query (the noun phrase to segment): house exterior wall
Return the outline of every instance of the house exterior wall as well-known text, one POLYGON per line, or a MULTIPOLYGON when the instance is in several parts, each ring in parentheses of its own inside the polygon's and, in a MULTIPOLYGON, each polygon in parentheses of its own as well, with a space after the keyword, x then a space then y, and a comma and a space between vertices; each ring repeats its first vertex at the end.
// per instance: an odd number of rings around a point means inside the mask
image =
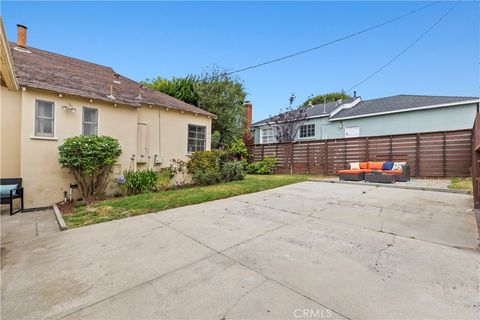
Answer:
POLYGON ((0 164, 0 176, 3 178, 12 178, 20 176, 20 150, 21 106, 21 93, 18 91, 11 91, 2 85, 0 88, 0 121, 1 125, 0 132, 1 137, 0 164))
POLYGON ((339 128, 339 121, 335 121, 336 126, 331 126, 328 132, 329 138, 341 138, 345 137, 345 127, 360 126, 360 136, 373 136, 395 134, 413 133, 439 131, 446 131, 472 128, 476 113, 476 104, 468 104, 462 105, 398 113, 361 118, 351 119, 342 121, 342 129, 339 128))
MULTIPOLYGON (((138 108, 119 105, 115 107, 109 103, 95 101, 91 103, 88 99, 70 96, 59 97, 58 93, 31 89, 22 90, 5 94, 2 86, 2 147, 2 177, 22 177, 25 190, 25 208, 32 208, 48 206, 63 200, 63 192, 69 190, 69 184, 76 182, 66 169, 62 169, 58 162, 58 148, 67 137, 82 135, 82 107, 96 108, 98 112, 98 135, 108 135, 118 139, 122 149, 122 153, 114 170, 113 177, 120 176, 125 169, 145 168, 154 166, 154 156, 158 154, 156 166, 168 166, 171 158, 187 160, 187 129, 189 123, 207 127, 207 149, 210 149, 210 141, 211 119, 205 116, 191 114, 155 106, 138 108), (55 115, 54 128, 54 138, 41 138, 35 137, 34 121, 35 117, 35 103, 36 99, 54 102, 55 115), (139 123, 147 126, 146 155, 150 156, 145 163, 137 164, 137 160, 131 161, 133 155, 137 156, 138 130, 139 123), (76 112, 62 110, 62 106, 68 104, 75 108, 76 112), (16 122, 8 119, 17 119, 16 122), (9 142, 4 144, 4 140, 9 142)), ((111 183, 108 189, 111 193, 115 188, 115 183, 111 183)))
MULTIPOLYGON (((329 121, 328 117, 316 118, 306 121, 305 124, 315 123, 315 137, 304 140, 345 138, 345 128, 350 127, 360 127, 360 137, 371 136, 439 131, 446 131, 472 128, 477 110, 476 104, 467 104, 454 106, 389 114, 344 120, 340 121, 329 121)), ((260 129, 263 127, 256 127, 254 133, 255 143, 260 143, 260 129)), ((296 141, 300 140, 297 135, 296 141)))

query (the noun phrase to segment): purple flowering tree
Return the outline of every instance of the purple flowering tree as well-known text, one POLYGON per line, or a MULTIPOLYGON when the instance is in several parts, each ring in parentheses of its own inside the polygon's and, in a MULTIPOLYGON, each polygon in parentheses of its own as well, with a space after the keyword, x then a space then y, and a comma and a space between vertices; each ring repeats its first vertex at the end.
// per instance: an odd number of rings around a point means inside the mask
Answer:
POLYGON ((293 106, 296 97, 293 93, 289 99, 289 105, 285 109, 281 109, 279 114, 274 116, 270 117, 268 125, 273 128, 274 134, 276 141, 280 143, 285 142, 289 142, 293 141, 298 133, 300 126, 304 123, 307 118, 307 108, 303 108, 300 106, 293 106))

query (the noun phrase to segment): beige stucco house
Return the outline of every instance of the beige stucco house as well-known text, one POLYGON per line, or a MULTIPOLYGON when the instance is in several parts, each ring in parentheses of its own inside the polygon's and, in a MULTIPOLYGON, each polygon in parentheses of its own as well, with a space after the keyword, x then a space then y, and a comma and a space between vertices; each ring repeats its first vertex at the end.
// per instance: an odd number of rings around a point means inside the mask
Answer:
POLYGON ((26 46, 26 27, 19 25, 17 43, 8 43, 1 22, 1 162, 0 173, 2 178, 22 177, 24 187, 26 208, 46 207, 63 200, 64 193, 74 181, 72 176, 58 164, 58 147, 66 138, 83 134, 108 135, 118 139, 122 147, 122 154, 114 170, 114 175, 121 175, 124 169, 168 166, 171 159, 186 159, 193 151, 210 149, 211 123, 215 115, 156 91, 143 87, 138 83, 118 74, 111 68, 26 46))

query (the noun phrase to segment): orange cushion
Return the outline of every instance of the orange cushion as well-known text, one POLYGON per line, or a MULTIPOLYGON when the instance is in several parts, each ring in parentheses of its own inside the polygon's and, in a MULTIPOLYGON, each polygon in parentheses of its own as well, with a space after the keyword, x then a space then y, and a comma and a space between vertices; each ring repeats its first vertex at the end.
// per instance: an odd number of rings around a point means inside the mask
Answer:
POLYGON ((368 169, 368 162, 360 162, 360 169, 368 169))
POLYGON ((383 173, 392 174, 401 174, 404 172, 401 170, 384 170, 383 173))
POLYGON ((368 162, 368 169, 379 170, 381 170, 383 166, 383 163, 385 162, 368 162))

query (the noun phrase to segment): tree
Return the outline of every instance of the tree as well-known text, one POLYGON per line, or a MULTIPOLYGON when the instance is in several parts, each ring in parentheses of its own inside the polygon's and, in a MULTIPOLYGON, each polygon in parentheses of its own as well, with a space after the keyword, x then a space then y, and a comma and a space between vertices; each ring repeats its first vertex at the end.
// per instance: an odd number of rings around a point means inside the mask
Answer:
POLYGON ((195 76, 190 75, 184 78, 172 78, 172 80, 165 79, 161 77, 158 77, 152 80, 148 79, 143 83, 153 90, 156 90, 198 107, 198 95, 196 92, 194 87, 197 80, 195 76))
POLYGON ((307 109, 300 106, 293 106, 293 103, 296 97, 292 94, 289 100, 289 106, 285 108, 285 111, 281 110, 279 114, 271 117, 270 116, 268 124, 274 131, 274 135, 277 142, 289 142, 294 141, 300 127, 305 121, 307 118, 307 109))
POLYGON ((65 139, 64 143, 59 148, 59 161, 63 168, 67 168, 72 173, 78 184, 81 195, 84 200, 89 197, 105 193, 113 166, 116 162, 121 153, 121 148, 117 139, 107 136, 86 136, 82 135, 65 139))
POLYGON ((244 116, 244 102, 246 94, 243 83, 239 78, 228 75, 224 69, 214 66, 198 76, 190 75, 184 78, 175 78, 169 80, 159 77, 153 80, 148 80, 144 83, 152 89, 157 90, 193 105, 215 114, 218 118, 212 122, 212 146, 215 148, 225 148, 236 140, 242 137, 244 130, 242 124, 242 120, 244 116))
POLYGON ((198 107, 217 115, 217 120, 213 121, 212 128, 213 133, 220 132, 220 139, 215 147, 224 148, 243 136, 244 130, 243 126, 244 108, 243 104, 245 100, 246 93, 244 87, 243 82, 237 78, 226 74, 226 71, 214 66, 200 76, 195 85, 195 90, 199 98, 199 102, 198 107))
POLYGON ((319 95, 311 97, 302 103, 302 107, 306 107, 310 104, 314 105, 319 104, 338 101, 338 100, 342 99, 342 100, 351 98, 351 96, 346 93, 343 90, 339 92, 332 92, 321 95, 319 95))

